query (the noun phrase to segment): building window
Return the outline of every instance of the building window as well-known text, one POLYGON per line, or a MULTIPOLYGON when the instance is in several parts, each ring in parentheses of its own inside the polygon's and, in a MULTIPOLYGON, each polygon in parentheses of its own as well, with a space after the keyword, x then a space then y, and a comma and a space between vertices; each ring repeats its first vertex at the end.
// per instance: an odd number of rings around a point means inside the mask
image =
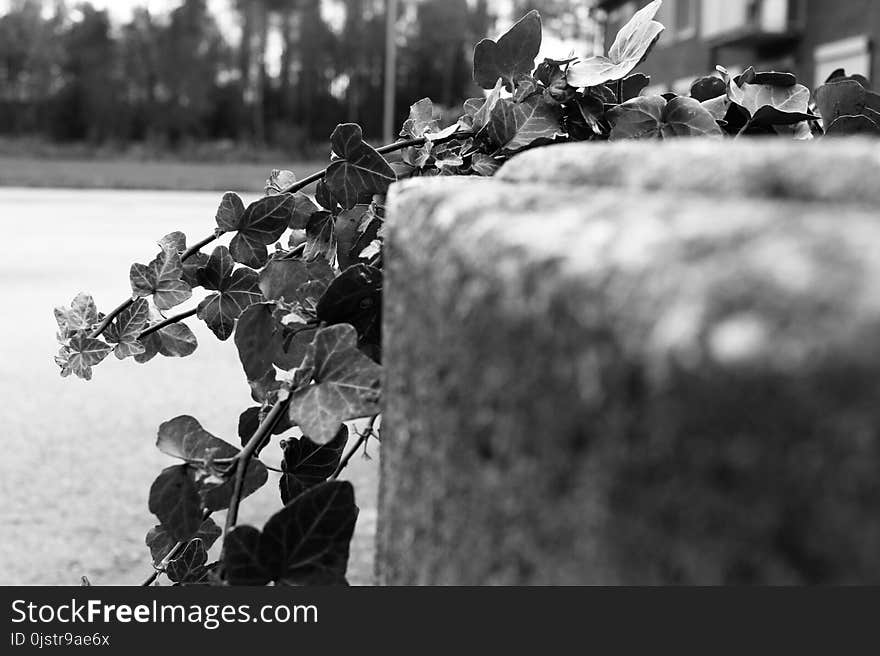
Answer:
POLYGON ((834 71, 841 68, 845 70, 848 75, 859 74, 871 79, 871 56, 870 39, 863 35, 828 43, 818 47, 814 52, 815 60, 815 80, 816 86, 823 84, 834 71))

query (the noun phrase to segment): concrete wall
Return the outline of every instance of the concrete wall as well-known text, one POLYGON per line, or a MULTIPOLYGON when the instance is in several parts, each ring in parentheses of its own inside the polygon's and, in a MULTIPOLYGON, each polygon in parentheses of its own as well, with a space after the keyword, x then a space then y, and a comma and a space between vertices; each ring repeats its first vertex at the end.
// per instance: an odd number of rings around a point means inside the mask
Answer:
POLYGON ((380 584, 880 583, 880 223, 877 212, 880 153, 875 144, 706 143, 683 141, 664 144, 571 145, 537 149, 512 160, 495 179, 422 179, 394 185, 389 199, 384 320, 386 385, 383 425, 377 568, 380 584))

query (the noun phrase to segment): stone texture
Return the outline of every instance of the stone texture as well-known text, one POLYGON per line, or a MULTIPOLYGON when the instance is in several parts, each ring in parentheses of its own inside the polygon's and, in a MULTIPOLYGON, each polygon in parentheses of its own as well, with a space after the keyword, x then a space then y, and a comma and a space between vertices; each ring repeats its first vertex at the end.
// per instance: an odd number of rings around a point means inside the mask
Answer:
POLYGON ((548 181, 555 184, 621 187, 632 192, 664 190, 691 191, 712 196, 782 198, 792 198, 803 202, 831 200, 876 206, 880 203, 880 146, 876 140, 845 140, 841 143, 750 140, 717 142, 705 140, 679 139, 647 145, 636 141, 619 142, 610 147, 586 143, 569 144, 527 151, 512 160, 499 171, 498 179, 516 182, 548 181))
POLYGON ((386 385, 383 425, 377 565, 378 581, 387 584, 880 583, 880 222, 871 206, 877 154, 858 144, 800 146, 794 163, 790 144, 764 142, 760 147, 719 144, 551 147, 516 157, 495 180, 425 179, 394 185, 390 197, 384 318, 386 385), (681 190, 681 171, 693 171, 710 181, 712 164, 718 183, 681 190), (850 205, 792 200, 803 193, 815 200, 856 197, 850 205), (624 162, 642 162, 644 176, 630 172, 624 162), (754 177, 755 165, 776 181, 771 184, 754 177), (812 186, 794 167, 818 174, 812 186), (602 173, 605 164, 621 173, 619 181, 602 173), (836 171, 851 177, 851 189, 836 171))

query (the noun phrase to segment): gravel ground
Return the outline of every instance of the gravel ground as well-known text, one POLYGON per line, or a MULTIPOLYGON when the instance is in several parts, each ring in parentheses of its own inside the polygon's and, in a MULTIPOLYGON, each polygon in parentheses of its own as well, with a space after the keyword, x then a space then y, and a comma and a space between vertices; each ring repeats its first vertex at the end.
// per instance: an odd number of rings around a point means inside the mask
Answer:
MULTIPOLYGON (((96 584, 131 584, 140 582, 151 570, 143 536, 156 520, 147 510, 147 491, 157 472, 174 461, 158 452, 154 445, 158 423, 183 413, 197 417, 209 432, 237 444, 236 428, 239 413, 252 403, 232 341, 218 342, 199 320, 189 320, 201 344, 196 353, 185 359, 157 358, 145 366, 111 357, 96 368, 92 382, 60 378, 52 357, 56 351, 53 306, 68 303, 79 291, 92 292, 100 309, 107 311, 128 295, 127 271, 132 262, 152 259, 157 239, 176 228, 185 231, 192 241, 210 233, 219 196, 215 193, 0 189, 0 221, 7 246, 0 262, 0 296, 5 320, 0 325, 0 423, 5 455, 0 461, 0 585, 78 584, 84 574, 96 584)), ((349 569, 352 584, 371 584, 378 460, 355 457, 343 477, 354 482, 360 510, 349 569)), ((277 475, 271 472, 269 484, 242 504, 240 521, 260 526, 279 506, 277 475)), ((281 456, 277 444, 264 450, 263 461, 276 467, 281 456)), ((379 455, 375 444, 370 455, 379 455)))

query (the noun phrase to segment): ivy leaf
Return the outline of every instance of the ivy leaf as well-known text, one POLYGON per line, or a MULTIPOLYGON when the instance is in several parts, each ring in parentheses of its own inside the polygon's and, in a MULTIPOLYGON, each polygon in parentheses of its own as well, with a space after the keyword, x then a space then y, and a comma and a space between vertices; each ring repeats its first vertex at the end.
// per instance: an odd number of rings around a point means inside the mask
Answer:
POLYGON ((80 293, 73 300, 70 307, 55 307, 54 314, 61 333, 59 337, 66 339, 78 331, 90 331, 99 321, 99 316, 97 308, 92 296, 85 293, 80 293))
POLYGON ((270 177, 266 180, 265 189, 266 196, 272 195, 276 195, 287 192, 283 191, 296 182, 296 177, 293 171, 273 169, 270 173, 270 177))
POLYGON ((507 152, 514 152, 533 145, 542 140, 551 140, 561 134, 561 112, 557 104, 548 102, 542 95, 535 95, 519 103, 506 99, 500 99, 493 109, 488 122, 484 129, 477 135, 478 139, 483 139, 497 149, 507 152))
MULTIPOLYGON (((198 271, 200 268, 204 267, 208 260, 208 255, 198 251, 189 256, 184 262, 182 259, 183 270, 182 279, 193 288, 199 286, 198 271)), ((166 248, 173 248, 182 256, 187 249, 186 237, 184 233, 179 231, 175 231, 162 238, 158 243, 163 250, 166 248)))
POLYGON ((153 261, 147 265, 136 263, 131 266, 130 273, 130 281, 133 294, 138 297, 144 297, 152 295, 154 303, 159 310, 167 310, 189 299, 192 294, 192 287, 183 280, 183 266, 180 256, 175 246, 166 242, 163 246, 161 251, 153 261))
POLYGON ((301 230, 305 229, 308 220, 315 212, 320 211, 318 207, 305 193, 299 192, 294 195, 294 208, 288 226, 293 230, 301 230))
POLYGON ((92 366, 99 364, 111 351, 111 347, 107 344, 100 340, 88 337, 83 332, 72 336, 68 345, 62 347, 60 354, 55 358, 56 362, 61 368, 61 376, 66 377, 72 374, 85 380, 91 380, 92 372, 92 366))
POLYGON ((208 289, 214 289, 218 292, 209 296, 200 303, 197 309, 197 316, 205 321, 208 326, 220 340, 225 340, 232 334, 236 320, 247 307, 262 300, 259 288, 258 273, 246 267, 233 268, 234 264, 229 251, 225 246, 220 246, 215 249, 202 273, 204 286, 208 289))
POLYGON ((320 211, 313 214, 306 226, 306 245, 302 257, 307 261, 322 259, 330 263, 335 262, 336 258, 337 244, 335 233, 335 218, 333 214, 327 211, 320 211))
POLYGON ((334 200, 324 179, 322 179, 316 184, 315 195, 315 200, 320 206, 329 211, 335 212, 339 204, 334 200))
POLYGON ((664 138, 677 137, 722 136, 722 132, 715 119, 709 111, 705 109, 699 101, 688 97, 677 97, 667 102, 662 113, 662 122, 661 133, 664 138))
POLYGON ((249 267, 260 268, 268 261, 267 246, 277 241, 287 228, 294 215, 296 200, 294 194, 277 194, 262 198, 248 205, 233 229, 237 232, 230 242, 229 250, 234 260, 249 267))
POLYGON ((149 495, 149 510, 157 516, 162 526, 175 541, 185 541, 193 537, 201 527, 203 520, 202 501, 195 483, 188 470, 188 466, 184 464, 169 467, 163 470, 153 483, 149 495))
POLYGON ((606 56, 594 56, 574 64, 567 70, 567 83, 574 87, 592 87, 601 85, 609 81, 621 80, 634 70, 645 58, 666 27, 654 20, 663 0, 655 0, 634 14, 633 18, 620 30, 606 56))
POLYGON ((372 205, 360 204, 349 210, 344 210, 335 217, 333 230, 337 244, 336 253, 339 267, 344 269, 357 262, 357 255, 354 251, 355 246, 361 234, 361 226, 365 223, 369 223, 372 213, 372 205))
POLYGON ((484 89, 492 89, 499 78, 503 80, 505 86, 509 91, 513 91, 516 78, 531 73, 535 65, 534 63, 540 49, 542 37, 541 21, 538 11, 531 10, 495 42, 491 39, 484 39, 477 44, 474 51, 474 63, 473 72, 475 82, 484 89))
POLYGON ((515 91, 513 95, 513 100, 516 102, 520 102, 540 91, 540 88, 536 79, 530 75, 517 77, 515 91))
POLYGON ((825 135, 828 137, 861 135, 880 136, 880 125, 876 122, 864 115, 858 115, 856 116, 841 116, 836 119, 826 128, 825 135))
POLYGON ((858 82, 854 80, 841 80, 843 81, 829 83, 819 87, 815 92, 816 104, 826 126, 831 126, 839 117, 850 116, 867 115, 866 109, 871 109, 880 113, 880 95, 867 90, 858 82))
POLYGON ((260 561, 276 582, 289 585, 322 584, 343 583, 349 556, 349 546, 358 514, 352 484, 346 481, 329 481, 306 490, 268 520, 260 537, 259 546, 260 561))
POLYGON ((261 534, 259 530, 251 526, 239 525, 226 535, 224 542, 224 558, 223 565, 227 582, 232 585, 265 585, 271 581, 270 575, 260 561, 259 549, 261 534))
POLYGON ((284 456, 281 467, 284 473, 279 480, 281 499, 285 505, 306 490, 327 480, 335 471, 339 464, 349 436, 347 427, 343 423, 334 439, 323 445, 316 443, 306 436, 284 441, 284 456))
MULTIPOLYGON (((232 459, 240 453, 239 449, 204 430, 198 421, 191 416, 183 415, 161 424, 158 431, 157 446, 159 450, 168 455, 186 460, 192 467, 191 471, 197 492, 206 508, 214 512, 227 508, 234 490, 234 478, 230 477, 223 479, 219 478, 213 468, 213 461, 219 459, 232 459)), ((242 498, 247 497, 265 484, 269 474, 266 468, 258 459, 252 459, 249 463, 243 481, 242 498)))
POLYGON ((237 194, 230 192, 226 192, 223 196, 215 217, 218 228, 224 232, 228 232, 237 230, 245 210, 243 202, 237 194))
POLYGON ((353 208, 364 195, 385 193, 391 183, 395 181, 395 174, 384 158, 374 149, 363 141, 362 130, 359 125, 351 123, 337 125, 331 136, 331 144, 333 152, 338 158, 329 165, 324 180, 331 197, 345 209, 353 208))
POLYGON ((180 555, 167 563, 166 574, 171 581, 178 583, 193 583, 201 581, 207 572, 205 565, 208 557, 207 550, 201 539, 195 538, 189 541, 180 555))
POLYGON ((639 96, 644 89, 650 84, 650 77, 641 73, 636 73, 627 77, 622 80, 622 95, 618 102, 623 102, 639 96))
POLYGON ((334 276, 333 270, 325 260, 317 260, 308 262, 295 258, 281 258, 272 259, 259 275, 259 287, 265 299, 292 302, 296 297, 297 289, 308 282, 315 281, 329 282, 334 276))
POLYGON ((381 270, 364 264, 357 264, 348 268, 332 281, 318 303, 316 310, 317 319, 329 325, 342 324, 351 324, 357 332, 361 344, 372 344, 379 345, 381 341, 381 299, 383 278, 381 270))
POLYGON ((139 340, 144 348, 143 352, 134 356, 136 363, 146 363, 158 354, 167 357, 185 357, 193 353, 197 347, 197 340, 191 329, 185 323, 173 323, 139 340))
POLYGON ((286 339, 284 327, 274 314, 274 304, 259 303, 251 306, 240 316, 234 339, 241 362, 248 380, 257 380, 273 369, 273 364, 284 370, 292 369, 301 362, 310 339, 304 343, 300 340, 286 339))
POLYGON ((790 74, 774 73, 757 73, 754 68, 750 68, 732 81, 726 70, 720 69, 727 82, 729 99, 747 111, 750 117, 749 127, 768 127, 774 125, 789 125, 817 118, 809 113, 810 91, 805 86, 794 83, 795 79, 790 74))
MULTIPOLYGON (((238 434, 240 438, 242 446, 246 444, 257 430, 261 422, 262 407, 255 406, 247 409, 240 414, 238 425, 238 434)), ((292 427, 289 418, 285 415, 280 418, 273 429, 272 435, 281 435, 292 427)))
POLYGON ((290 419, 318 444, 326 444, 333 439, 344 421, 379 413, 382 368, 360 352, 357 347, 357 333, 353 326, 342 324, 318 330, 309 356, 314 363, 314 384, 295 391, 290 398, 290 419))
POLYGON ((611 140, 630 139, 649 139, 691 136, 721 136, 722 133, 711 113, 693 98, 677 97, 668 102, 661 96, 640 96, 615 107, 607 112, 607 117, 612 126, 611 140))
MULTIPOLYGON (((151 557, 154 565, 158 566, 161 562, 171 551, 177 542, 161 524, 150 529, 146 535, 145 542, 151 553, 151 557)), ((205 549, 209 550, 214 543, 220 536, 222 532, 219 526, 209 517, 203 521, 193 538, 201 540, 205 549)))
POLYGON ((434 117, 433 102, 428 98, 423 98, 410 106, 408 118, 404 122, 400 135, 401 137, 412 138, 419 138, 425 136, 426 133, 439 131, 439 121, 434 117))
POLYGON ((481 153, 476 153, 472 156, 471 165, 473 171, 482 176, 493 176, 501 166, 501 162, 492 156, 481 153))
POLYGON ((167 455, 187 461, 191 464, 198 463, 205 465, 214 459, 234 457, 240 450, 207 432, 196 419, 187 415, 183 415, 162 423, 159 427, 157 439, 157 449, 167 455))
POLYGON ((119 360, 143 353, 146 349, 142 343, 138 341, 138 337, 145 327, 149 319, 149 305, 146 299, 138 298, 127 308, 120 313, 104 332, 105 337, 110 343, 115 343, 114 353, 119 360))

